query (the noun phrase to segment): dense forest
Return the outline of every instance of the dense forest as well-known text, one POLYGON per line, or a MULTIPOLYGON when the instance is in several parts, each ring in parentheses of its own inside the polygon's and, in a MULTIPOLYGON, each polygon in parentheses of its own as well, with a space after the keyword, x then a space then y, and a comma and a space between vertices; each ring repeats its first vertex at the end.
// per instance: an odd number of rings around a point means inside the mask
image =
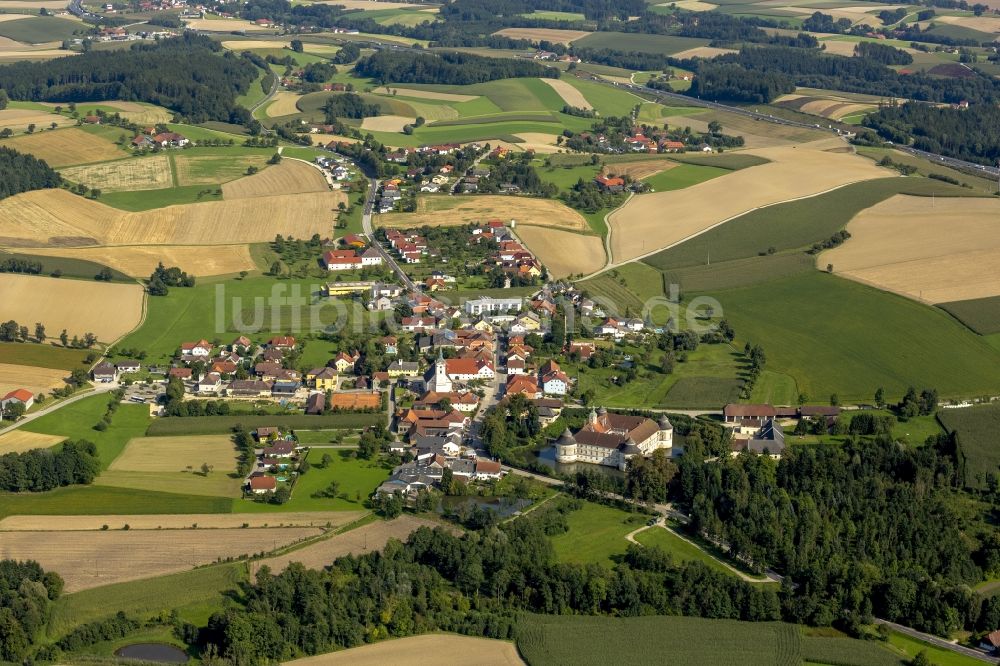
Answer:
POLYGON ((331 95, 323 107, 327 123, 332 123, 338 118, 360 119, 380 115, 380 110, 377 104, 366 103, 360 95, 348 92, 340 94, 331 95))
POLYGON ((68 485, 91 483, 99 471, 100 467, 95 445, 90 442, 82 440, 77 442, 67 441, 56 451, 49 449, 36 449, 20 453, 8 453, 0 456, 0 490, 14 492, 41 492, 68 485))
POLYGON ((430 83, 454 85, 465 85, 507 78, 528 77, 559 78, 559 70, 531 61, 491 58, 462 53, 445 52, 438 54, 413 53, 390 51, 379 51, 358 61, 355 66, 357 76, 373 78, 382 83, 430 83))
POLYGON ((0 560, 0 663, 22 663, 29 654, 33 639, 41 633, 49 618, 53 601, 59 597, 63 589, 63 581, 57 574, 45 571, 34 561, 19 562, 11 560, 0 560))
POLYGON ((219 42, 187 33, 182 37, 162 40, 154 44, 136 44, 126 51, 92 51, 70 58, 59 58, 38 62, 20 62, 0 67, 0 87, 6 90, 11 99, 33 101, 90 102, 115 99, 148 102, 167 107, 191 122, 217 120, 243 124, 249 120, 249 111, 235 105, 235 98, 248 90, 260 71, 248 60, 229 52, 223 53, 219 42))
POLYGON ((62 181, 59 174, 48 166, 46 162, 38 159, 31 155, 23 154, 5 146, 0 146, 0 199, 24 192, 39 189, 58 187, 62 181))
POLYGON ((884 107, 876 113, 866 116, 863 124, 879 132, 885 139, 905 144, 912 140, 914 147, 922 150, 995 167, 1000 157, 1000 115, 993 106, 974 105, 966 109, 939 108, 926 105, 909 103, 897 106, 884 107))

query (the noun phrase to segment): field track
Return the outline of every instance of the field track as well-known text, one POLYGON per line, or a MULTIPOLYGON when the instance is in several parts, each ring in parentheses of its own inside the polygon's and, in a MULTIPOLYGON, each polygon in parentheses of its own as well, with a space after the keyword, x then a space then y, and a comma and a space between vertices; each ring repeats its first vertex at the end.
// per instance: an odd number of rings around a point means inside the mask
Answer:
POLYGON ((421 527, 435 527, 441 524, 428 520, 408 515, 404 515, 389 521, 382 521, 362 526, 350 531, 342 533, 286 554, 255 561, 251 566, 254 573, 263 565, 269 566, 273 572, 283 571, 291 562, 299 562, 308 568, 321 569, 327 566, 339 557, 350 554, 360 555, 369 552, 381 550, 392 539, 405 540, 410 533, 421 527))
POLYGON ((953 302, 1000 295, 1000 236, 997 232, 1000 215, 1000 202, 994 198, 932 198, 897 195, 858 214, 846 227, 853 236, 842 245, 820 255, 817 265, 832 264, 835 272, 864 283, 929 303, 953 302))
POLYGON ((382 666, 388 664, 412 666, 436 666, 444 662, 451 666, 521 666, 525 665, 513 643, 491 639, 445 634, 427 634, 383 641, 346 650, 285 662, 285 666, 382 666))
POLYGON ((184 571, 223 558, 272 550, 320 534, 318 528, 295 527, 285 528, 194 530, 125 530, 90 532, 83 531, 5 532, 0 543, 0 557, 7 559, 34 559, 46 569, 58 572, 66 582, 65 592, 70 593, 109 584, 146 578, 184 571))
POLYGON ((336 528, 350 523, 366 514, 361 511, 342 511, 338 512, 287 512, 236 514, 183 514, 64 516, 10 516, 0 520, 0 531, 75 531, 100 530, 107 524, 110 530, 117 530, 128 524, 131 530, 190 529, 195 525, 200 529, 223 529, 242 528, 245 524, 249 528, 280 527, 329 527, 336 528))
POLYGON ((103 264, 128 275, 139 278, 147 278, 161 261, 168 266, 183 266, 187 272, 199 277, 234 274, 244 271, 252 271, 258 268, 246 244, 234 245, 183 246, 175 245, 151 246, 111 246, 76 248, 34 248, 31 253, 39 255, 84 259, 103 264))
POLYGON ((870 161, 851 154, 833 153, 826 151, 840 143, 827 140, 797 146, 762 149, 747 152, 769 159, 769 163, 737 171, 687 188, 634 197, 622 207, 612 213, 608 219, 612 230, 611 245, 613 262, 617 264, 634 259, 673 245, 698 234, 726 220, 760 207, 816 194, 850 183, 891 175, 888 171, 877 167, 870 161))
POLYGON ((0 300, 3 304, 4 316, 32 327, 36 321, 45 325, 50 336, 56 337, 62 329, 66 329, 70 336, 93 332, 101 342, 112 342, 133 329, 140 322, 144 292, 140 284, 104 283, 37 276, 6 274, 0 282, 0 300))
POLYGON ((338 202, 347 200, 344 194, 337 192, 280 195, 169 206, 142 212, 124 212, 62 190, 49 189, 24 193, 5 199, 0 205, 0 245, 15 247, 113 245, 219 245, 250 242, 268 242, 278 233, 306 239, 316 233, 328 235, 338 202))

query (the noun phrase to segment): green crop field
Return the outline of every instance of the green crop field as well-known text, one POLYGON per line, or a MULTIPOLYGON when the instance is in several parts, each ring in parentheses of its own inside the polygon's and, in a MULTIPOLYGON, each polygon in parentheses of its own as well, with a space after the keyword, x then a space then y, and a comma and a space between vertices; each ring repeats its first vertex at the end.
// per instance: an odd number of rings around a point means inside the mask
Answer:
POLYGON ((772 255, 759 256, 717 263, 714 250, 705 255, 701 265, 664 271, 665 284, 677 284, 682 292, 695 291, 712 291, 747 286, 813 271, 815 267, 815 258, 802 251, 790 251, 772 255))
POLYGON ((634 537, 642 546, 658 548, 671 555, 675 563, 690 562, 701 562, 717 572, 729 575, 734 575, 733 571, 722 564, 716 559, 696 546, 683 539, 670 530, 656 526, 641 532, 634 537))
POLYGON ((562 79, 578 90, 601 116, 629 116, 636 105, 645 102, 642 98, 624 90, 567 75, 562 79))
POLYGON ((117 209, 133 212, 151 210, 173 205, 188 204, 222 200, 221 189, 217 195, 218 185, 188 185, 153 190, 125 191, 102 194, 100 201, 117 209))
POLYGON ((1000 422, 1000 403, 957 409, 943 409, 939 411, 938 418, 947 431, 957 433, 961 453, 965 467, 966 484, 972 487, 984 488, 986 474, 1000 475, 1000 449, 996 445, 996 438, 1000 422))
POLYGON ((982 298, 938 304, 938 306, 953 316, 972 330, 982 335, 988 335, 1000 332, 1000 296, 982 298))
MULTIPOLYGON (((116 270, 111 269, 95 262, 80 259, 35 255, 29 252, 22 252, 0 251, 0 261, 9 258, 13 258, 36 261, 42 264, 42 274, 49 275, 56 271, 61 271, 63 278, 75 278, 91 280, 101 271, 106 269, 111 271, 112 281, 119 282, 135 282, 132 278, 116 270)), ((101 201, 106 203, 106 197, 102 197, 101 201)))
POLYGON ((731 173, 731 170, 712 166, 703 166, 691 164, 683 164, 643 179, 655 192, 660 192, 681 189, 707 181, 717 177, 731 173))
POLYGON ((829 237, 844 227, 857 213, 896 194, 960 196, 969 191, 937 180, 918 178, 885 178, 846 186, 824 194, 797 201, 782 203, 745 214, 677 246, 643 260, 656 268, 676 268, 703 264, 708 255, 715 262, 752 257, 771 248, 779 250, 804 247, 829 237))
POLYGON ((600 172, 600 166, 586 164, 588 165, 568 167, 551 167, 547 168, 543 167, 537 168, 538 174, 541 179, 546 182, 553 183, 562 190, 567 190, 573 187, 581 179, 585 182, 591 181, 600 172))
POLYGON ((246 580, 245 564, 221 564, 170 575, 104 586, 61 596, 53 606, 51 619, 47 627, 48 638, 57 639, 76 626, 109 617, 121 610, 130 616, 151 617, 166 609, 176 609, 183 620, 204 625, 211 613, 222 607, 226 598, 237 593, 240 584, 246 580))
POLYGON ((148 405, 120 404, 109 427, 103 431, 94 430, 94 426, 101 421, 111 398, 109 394, 99 394, 69 404, 25 424, 23 430, 33 432, 61 436, 74 440, 88 440, 96 445, 103 470, 120 454, 129 439, 144 435, 150 420, 148 405))
POLYGON ((632 33, 606 32, 596 32, 573 42, 575 46, 586 48, 603 49, 615 49, 628 52, 638 52, 665 55, 671 55, 692 48, 708 45, 709 40, 705 39, 659 35, 632 33))
POLYGON ((376 487, 388 478, 393 466, 353 457, 355 451, 313 449, 308 455, 311 468, 296 481, 290 501, 282 505, 267 504, 241 499, 234 501, 233 513, 248 513, 282 511, 350 511, 365 510, 365 503, 376 487), (339 485, 338 493, 343 495, 336 498, 313 498, 313 493, 327 489, 333 481, 339 485), (325 469, 321 465, 322 453, 329 453, 333 460, 325 469))
POLYGON ((697 377, 680 377, 670 388, 663 399, 662 404, 666 407, 680 409, 690 409, 717 408, 729 403, 733 403, 738 401, 743 384, 742 380, 733 378, 695 376, 697 377))
POLYGON ((302 428, 311 429, 340 428, 365 428, 385 418, 384 413, 333 413, 324 415, 305 415, 301 414, 275 415, 241 415, 161 418, 155 421, 148 427, 146 434, 150 436, 223 434, 232 431, 233 427, 241 424, 249 430, 261 426, 275 426, 292 429, 302 428))
POLYGON ((200 497, 140 490, 93 486, 71 486, 43 493, 0 494, 0 519, 9 515, 103 515, 126 514, 130 515, 149 514, 230 513, 232 509, 232 499, 206 496, 200 497))
POLYGON ((84 24, 56 17, 45 17, 39 16, 10 21, 0 22, 0 36, 26 43, 39 43, 59 41, 70 39, 78 32, 83 33, 88 29, 84 24))
POLYGON ((698 153, 679 153, 671 155, 671 159, 688 164, 719 167, 723 169, 738 170, 770 163, 768 159, 755 155, 736 153, 715 154, 711 156, 698 153))
MULTIPOLYGON (((637 262, 632 262, 615 268, 580 283, 581 287, 605 309, 624 317, 627 310, 634 316, 641 317, 645 306, 651 299, 664 298, 663 276, 647 265, 637 262)), ((654 322, 665 323, 670 316, 661 310, 655 310, 652 314, 654 322)))
POLYGON ((762 345, 767 355, 767 369, 793 376, 800 390, 816 401, 835 393, 845 400, 870 401, 875 389, 883 386, 890 400, 899 399, 911 383, 937 388, 944 398, 995 394, 1000 386, 1000 376, 994 371, 1000 361, 1000 352, 941 311, 831 275, 813 272, 754 286, 710 293, 722 304, 719 313, 727 318, 736 331, 738 347, 747 341, 762 345))
MULTIPOLYGON (((859 640, 844 637, 802 636, 801 641, 801 652, 803 660, 808 663, 833 664, 840 666, 900 666, 902 660, 876 642, 859 640)), ((937 664, 945 664, 934 657, 932 663, 937 664)))
POLYGON ((0 346, 0 357, 3 363, 57 369, 64 369, 69 371, 79 368, 86 369, 84 359, 91 351, 58 347, 50 344, 22 343, 12 343, 2 342, 0 346))
POLYGON ((653 616, 628 618, 526 615, 518 626, 516 641, 521 654, 531 666, 546 666, 560 664, 573 664, 577 666, 603 666, 609 663, 637 664, 642 663, 667 663, 691 666, 798 666, 801 662, 799 629, 794 625, 779 623, 757 623, 697 618, 653 616))
POLYGON ((764 370, 755 382, 750 401, 757 404, 764 403, 776 405, 791 405, 796 403, 799 395, 798 387, 794 378, 788 375, 768 370, 764 370))
POLYGON ((586 501, 581 509, 570 512, 567 516, 568 532, 554 536, 552 540, 557 560, 576 563, 597 563, 609 566, 614 564, 613 558, 625 553, 628 544, 624 536, 644 525, 649 517, 642 514, 629 513, 622 510, 586 501))

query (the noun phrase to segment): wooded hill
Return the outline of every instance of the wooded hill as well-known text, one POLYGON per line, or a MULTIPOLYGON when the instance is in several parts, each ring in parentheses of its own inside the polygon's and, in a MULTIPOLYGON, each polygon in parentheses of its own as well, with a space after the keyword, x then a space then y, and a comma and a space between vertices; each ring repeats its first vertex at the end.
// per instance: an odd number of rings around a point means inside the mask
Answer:
POLYGON ((427 54, 408 52, 380 51, 358 61, 354 69, 358 76, 374 78, 382 83, 427 83, 457 85, 465 85, 507 78, 526 77, 559 78, 559 70, 530 61, 490 58, 463 53, 444 52, 439 54, 427 54))

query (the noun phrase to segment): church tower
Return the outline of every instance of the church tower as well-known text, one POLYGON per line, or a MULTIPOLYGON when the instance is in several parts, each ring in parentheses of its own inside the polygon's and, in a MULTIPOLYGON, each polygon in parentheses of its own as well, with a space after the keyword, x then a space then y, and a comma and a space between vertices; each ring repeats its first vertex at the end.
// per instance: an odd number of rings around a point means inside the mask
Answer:
POLYGON ((443 353, 439 351, 439 355, 435 363, 435 371, 432 390, 439 393, 451 393, 453 388, 452 382, 447 373, 447 368, 446 361, 443 356, 443 353))

